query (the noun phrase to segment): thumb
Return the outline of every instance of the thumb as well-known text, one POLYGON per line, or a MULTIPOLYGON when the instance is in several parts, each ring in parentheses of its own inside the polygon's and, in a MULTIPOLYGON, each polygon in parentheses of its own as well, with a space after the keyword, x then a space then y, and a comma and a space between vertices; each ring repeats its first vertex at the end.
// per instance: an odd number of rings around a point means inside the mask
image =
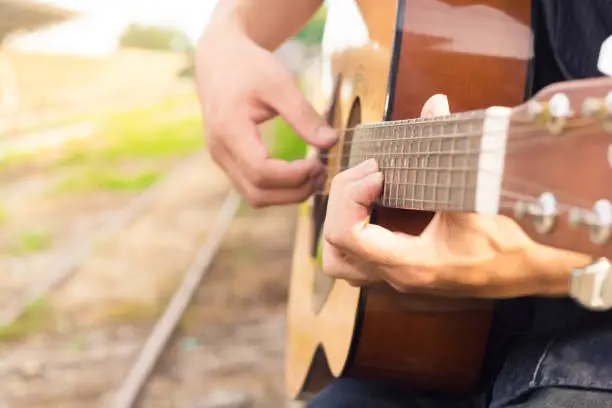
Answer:
POLYGON ((278 77, 271 81, 275 86, 268 89, 263 95, 264 101, 282 117, 283 117, 301 139, 316 147, 325 149, 330 148, 338 141, 338 134, 313 107, 303 94, 294 78, 287 72, 279 73, 280 80, 278 77))
POLYGON ((425 103, 422 109, 421 116, 422 117, 442 116, 450 114, 450 109, 448 99, 446 95, 440 94, 435 94, 428 99, 425 103))
POLYGON ((368 222, 372 205, 382 189, 383 180, 382 173, 378 171, 378 166, 374 158, 363 162, 336 175, 332 181, 327 208, 328 217, 326 221, 326 228, 333 236, 337 232, 340 237, 355 228, 362 228, 368 222))

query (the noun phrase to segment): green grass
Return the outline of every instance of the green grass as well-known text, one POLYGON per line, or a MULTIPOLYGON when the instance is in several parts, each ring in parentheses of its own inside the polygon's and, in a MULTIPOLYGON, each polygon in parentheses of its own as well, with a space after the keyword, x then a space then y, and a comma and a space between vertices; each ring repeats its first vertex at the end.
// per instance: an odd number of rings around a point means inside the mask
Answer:
POLYGON ((50 327, 51 320, 48 303, 44 298, 40 298, 32 303, 25 310, 23 315, 14 322, 12 324, 0 327, 0 341, 4 342, 17 340, 29 335, 40 332, 50 327))
POLYGON ((181 109, 186 109, 193 105, 191 100, 171 99, 155 105, 112 115, 106 119, 93 139, 96 143, 92 146, 82 144, 73 146, 66 151, 59 163, 66 165, 96 163, 114 163, 135 158, 155 158, 184 156, 204 146, 201 118, 197 110, 186 114, 180 114, 181 109))
POLYGON ((169 123, 158 123, 153 119, 133 117, 110 122, 104 130, 107 145, 97 152, 98 157, 106 161, 117 161, 135 157, 142 158, 154 158, 186 155, 203 146, 203 140, 201 128, 201 122, 199 117, 189 117, 176 120, 169 123))
POLYGON ((52 193, 76 193, 96 191, 102 190, 107 191, 115 191, 138 192, 144 190, 161 178, 162 174, 154 171, 146 171, 136 174, 124 174, 111 170, 86 168, 84 172, 72 172, 72 175, 62 180, 52 187, 52 193))
POLYGON ((23 232, 18 236, 13 244, 13 253, 20 255, 26 255, 38 252, 47 248, 50 246, 52 240, 51 236, 48 232, 40 230, 29 230, 23 232))
POLYGON ((65 147, 55 163, 66 170, 67 175, 48 190, 52 194, 69 194, 99 191, 136 192, 144 190, 162 177, 161 170, 158 165, 160 159, 183 157, 204 147, 203 128, 195 95, 180 95, 149 106, 109 115, 99 126, 97 133, 90 138, 73 142, 65 147), (139 162, 140 173, 124 172, 116 169, 131 168, 130 164, 135 161, 139 162), (142 162, 146 167, 142 171, 142 162))
POLYGON ((0 157, 0 171, 7 171, 11 169, 27 163, 31 162, 34 156, 33 154, 29 153, 22 153, 8 152, 2 157, 0 157))
POLYGON ((273 125, 271 154, 273 157, 289 161, 304 158, 307 150, 307 144, 302 139, 298 137, 290 126, 282 118, 276 118, 273 125))
POLYGON ((204 146, 202 123, 195 94, 184 94, 169 97, 162 101, 144 107, 95 118, 99 124, 96 134, 89 138, 71 142, 51 159, 51 155, 9 153, 0 160, 0 171, 6 171, 26 165, 33 164, 47 168, 57 166, 80 166, 101 168, 136 158, 149 158, 153 159, 188 155, 204 146))

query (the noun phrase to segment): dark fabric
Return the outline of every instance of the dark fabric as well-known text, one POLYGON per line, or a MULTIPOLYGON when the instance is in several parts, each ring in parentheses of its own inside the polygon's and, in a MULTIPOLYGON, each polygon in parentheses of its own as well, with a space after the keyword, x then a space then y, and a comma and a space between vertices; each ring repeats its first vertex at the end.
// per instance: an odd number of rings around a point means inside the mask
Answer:
MULTIPOLYGON (((612 313, 602 313, 590 312, 567 299, 548 299, 530 298, 503 301, 498 308, 491 339, 491 348, 488 352, 491 408, 499 408, 520 398, 533 390, 552 386, 575 387, 606 390, 612 390, 612 318, 612 313)), ((549 84, 565 80, 602 76, 597 70, 597 61, 601 43, 612 34, 612 0, 538 0, 534 5, 535 68, 533 93, 549 84)))
POLYGON ((545 21, 549 35, 549 39, 555 54, 556 61, 565 77, 569 79, 584 78, 601 75, 597 70, 597 62, 599 51, 599 45, 612 33, 612 0, 581 0, 577 1, 557 0, 539 0, 543 7, 545 21))
POLYGON ((448 399, 438 396, 397 388, 384 384, 344 378, 335 381, 309 402, 306 408, 434 408, 481 408, 476 401, 459 401, 448 399))
MULTIPOLYGON (((330 385, 308 403, 307 408, 484 408, 487 404, 482 400, 477 399, 463 400, 450 400, 434 396, 396 389, 380 384, 348 379, 341 379, 330 385)), ((520 401, 508 406, 508 408, 612 408, 612 394, 599 391, 551 387, 532 392, 520 401)))

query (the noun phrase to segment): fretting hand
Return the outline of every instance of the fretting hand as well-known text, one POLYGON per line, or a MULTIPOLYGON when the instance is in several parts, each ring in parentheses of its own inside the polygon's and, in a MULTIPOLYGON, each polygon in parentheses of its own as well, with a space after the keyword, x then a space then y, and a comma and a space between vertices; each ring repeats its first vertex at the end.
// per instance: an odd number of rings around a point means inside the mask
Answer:
MULTIPOLYGON (((368 222, 374 200, 382 190, 383 177, 374 160, 369 160, 337 175, 332 182, 324 231, 323 268, 326 273, 336 278, 344 279, 355 285, 366 285, 373 282, 385 281, 399 291, 446 296, 492 298, 504 298, 531 295, 567 295, 569 278, 573 268, 586 265, 591 261, 588 256, 544 246, 532 241, 513 220, 505 216, 438 212, 420 237, 393 232, 368 222)), ((427 101, 423 109, 422 116, 443 115, 449 113, 448 101, 444 95, 435 95, 427 101)))

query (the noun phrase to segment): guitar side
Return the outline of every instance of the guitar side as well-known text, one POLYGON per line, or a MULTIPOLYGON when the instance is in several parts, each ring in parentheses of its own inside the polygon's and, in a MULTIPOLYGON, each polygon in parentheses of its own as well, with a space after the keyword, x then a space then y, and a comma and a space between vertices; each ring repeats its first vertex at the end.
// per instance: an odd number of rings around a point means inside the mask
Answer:
MULTIPOLYGON (((353 0, 329 2, 329 14, 324 41, 324 85, 331 106, 330 119, 336 128, 346 128, 357 124, 418 117, 423 104, 428 97, 437 92, 447 93, 452 111, 463 111, 495 105, 512 106, 523 102, 527 88, 531 45, 531 0, 402 0, 396 1, 353 0)), ((363 290, 355 288, 342 281, 330 281, 323 276, 314 247, 321 239, 316 233, 323 217, 313 220, 313 206, 324 208, 324 195, 302 205, 299 216, 289 297, 286 370, 287 394, 292 398, 304 398, 320 389, 335 377, 348 376, 396 382, 415 388, 454 393, 470 392, 478 382, 493 309, 492 303, 473 300, 446 300, 411 296, 398 293, 383 284, 363 290)), ((373 221, 390 229, 415 234, 420 233, 432 217, 433 213, 382 208, 376 209, 373 221)), ((345 134, 338 144, 349 143, 350 134, 345 134)), ((327 166, 339 168, 343 163, 330 161, 327 166)))

